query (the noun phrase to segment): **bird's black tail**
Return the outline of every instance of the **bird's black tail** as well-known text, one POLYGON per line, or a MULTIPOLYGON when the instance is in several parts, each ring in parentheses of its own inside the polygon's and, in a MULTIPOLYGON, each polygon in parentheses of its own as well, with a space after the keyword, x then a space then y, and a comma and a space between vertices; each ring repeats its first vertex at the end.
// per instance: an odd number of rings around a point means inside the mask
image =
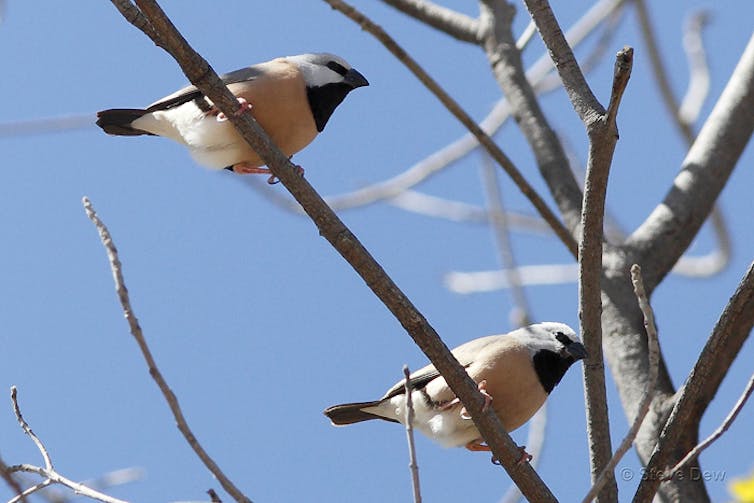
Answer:
POLYGON ((95 123, 107 133, 113 135, 127 136, 144 135, 151 135, 151 133, 131 127, 132 122, 150 112, 142 109, 109 109, 97 113, 98 120, 95 123))
POLYGON ((376 401, 335 405, 328 408, 323 413, 331 420, 332 424, 338 426, 351 424, 374 419, 380 419, 394 422, 398 421, 363 411, 362 409, 376 406, 380 404, 382 400, 376 401))

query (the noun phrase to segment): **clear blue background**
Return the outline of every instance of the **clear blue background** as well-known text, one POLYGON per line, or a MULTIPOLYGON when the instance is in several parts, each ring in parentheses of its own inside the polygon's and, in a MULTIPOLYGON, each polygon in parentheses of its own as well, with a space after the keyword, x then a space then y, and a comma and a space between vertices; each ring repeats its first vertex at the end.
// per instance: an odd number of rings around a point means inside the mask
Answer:
MULTIPOLYGON (((132 501, 207 500, 206 489, 220 487, 186 445, 147 370, 118 307, 104 250, 80 203, 88 195, 116 239, 133 305, 162 372, 174 389, 197 436, 227 474, 255 501, 407 501, 411 498, 404 431, 392 423, 371 423, 336 430, 320 412, 333 403, 376 398, 399 377, 404 362, 416 369, 427 361, 394 319, 307 219, 280 210, 236 175, 198 168, 180 146, 162 138, 110 138, 93 125, 59 134, 2 136, 0 180, 0 395, 16 384, 24 414, 48 447, 61 474, 81 480, 123 467, 143 467, 145 478, 107 492, 132 501)), ((220 72, 283 55, 325 50, 344 56, 372 83, 349 96, 320 137, 294 160, 306 168, 306 178, 323 194, 340 193, 393 176, 465 131, 375 39, 321 2, 183 1, 164 1, 164 7, 189 41, 220 72)), ((2 123, 68 115, 91 114, 103 108, 143 106, 183 85, 185 79, 172 59, 126 22, 108 1, 30 2, 8 0, 0 30, 2 123)), ((441 280, 446 271, 492 269, 499 263, 491 234, 484 226, 449 223, 407 213, 385 203, 345 213, 341 216, 451 346, 476 337, 510 330, 508 292, 461 296, 446 291, 441 280)), ((633 11, 614 33, 606 59, 588 78, 603 103, 609 95, 613 53, 625 44, 636 47, 635 69, 619 115, 620 133, 607 201, 628 230, 640 223, 666 192, 687 150, 660 103, 633 11)), ((734 257, 725 272, 710 281, 670 277, 653 295, 665 354, 674 382, 681 385, 716 320, 754 254, 751 226, 754 155, 749 147, 722 196, 722 205, 733 233, 734 257)), ((441 35, 375 1, 355 2, 396 38, 479 120, 501 95, 481 50, 441 35)), ((574 367, 551 397, 548 442, 538 471, 562 502, 580 500, 589 486, 581 369, 574 367)), ((497 501, 511 481, 485 454, 443 449, 419 437, 418 452, 425 501, 497 501)), ((729 1, 718 7, 705 37, 711 58, 712 90, 702 114, 706 117, 751 35, 754 3, 729 1)), ((727 501, 727 481, 753 470, 754 410, 750 403, 726 436, 702 455, 703 469, 725 473, 726 481, 707 485, 715 501, 727 501)), ((680 42, 683 17, 706 2, 651 2, 650 6, 677 94, 683 93, 688 73, 680 42)), ((474 154, 419 187, 430 193, 481 205, 480 155, 474 154)), ((529 288, 535 318, 578 325, 576 284, 529 288)), ((701 424, 703 437, 713 430, 727 413, 751 374, 754 349, 747 343, 701 424)), ((0 453, 6 463, 42 463, 36 449, 17 426, 7 397, 0 402, 0 453)), ((585 160, 586 136, 563 92, 543 98, 543 107, 557 129, 585 160)), ((516 236, 515 251, 523 264, 572 262, 562 245, 551 237, 516 236)), ((511 123, 495 138, 537 188, 543 189, 532 155, 511 123)), ((608 387, 615 445, 628 428, 614 386, 608 387)), ((564 27, 576 20, 591 2, 573 1, 554 6, 564 27)), ((620 466, 634 471, 634 479, 620 482, 621 500, 629 500, 638 482, 636 454, 630 452, 620 466)), ((505 177, 501 181, 510 207, 534 213, 505 177)), ((704 231, 692 251, 702 253, 712 248, 709 231, 704 231)), ((454 0, 445 4, 476 16, 476 4, 454 0)), ((541 42, 526 50, 527 63, 541 55, 541 42)), ((516 32, 527 24, 525 9, 519 5, 516 32)), ((287 196, 281 184, 262 189, 287 196)), ((0 499, 10 497, 6 485, 0 483, 0 499)), ((513 434, 524 444, 526 427, 513 434)))

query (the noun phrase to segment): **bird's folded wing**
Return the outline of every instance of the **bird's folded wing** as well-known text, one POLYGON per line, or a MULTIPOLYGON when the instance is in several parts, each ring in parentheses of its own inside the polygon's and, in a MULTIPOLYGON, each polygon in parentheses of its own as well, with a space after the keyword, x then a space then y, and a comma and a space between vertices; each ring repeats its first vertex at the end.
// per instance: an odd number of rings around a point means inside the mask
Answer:
MULTIPOLYGON (((189 85, 159 100, 148 107, 146 111, 151 112, 168 110, 194 100, 203 96, 202 92, 193 85, 189 85)), ((228 86, 239 83, 252 81, 264 74, 264 71, 256 67, 252 66, 231 72, 220 76, 221 80, 228 86)))
MULTIPOLYGON (((429 365, 413 373, 410 377, 410 389, 421 389, 425 387, 432 381, 441 376, 438 370, 433 365, 429 365)), ((382 398, 382 401, 404 393, 405 388, 404 384, 405 380, 401 380, 388 390, 382 398)), ((471 364, 471 362, 460 362, 464 368, 468 368, 471 364)))

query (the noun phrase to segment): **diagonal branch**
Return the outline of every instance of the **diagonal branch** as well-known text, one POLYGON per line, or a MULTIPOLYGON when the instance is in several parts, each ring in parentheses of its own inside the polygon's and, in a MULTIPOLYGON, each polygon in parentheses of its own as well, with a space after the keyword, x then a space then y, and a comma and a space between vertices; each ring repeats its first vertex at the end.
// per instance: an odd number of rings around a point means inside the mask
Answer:
POLYGON ((423 68, 391 37, 381 28, 352 6, 340 0, 324 0, 329 5, 354 21, 364 30, 373 35, 415 75, 442 103, 477 139, 490 155, 506 172, 521 191, 553 229, 555 233, 566 246, 572 255, 576 256, 576 245, 575 241, 569 232, 550 209, 541 197, 527 181, 512 162, 495 143, 458 104, 453 98, 449 96, 423 68))
POLYGON ((408 15, 461 41, 476 44, 480 44, 479 29, 479 21, 453 10, 426 0, 382 0, 387 4, 408 15))
POLYGON ((640 253, 642 257, 637 261, 644 265, 645 280, 650 293, 672 268, 679 258, 688 247, 709 214, 716 200, 726 183, 754 130, 754 67, 754 36, 752 36, 723 92, 690 149, 674 182, 673 186, 663 200, 627 241, 627 245, 640 253))
MULTIPOLYGON (((677 399, 646 468, 646 474, 657 474, 665 472, 666 468, 677 461, 673 456, 680 456, 676 451, 676 446, 682 445, 681 440, 685 435, 694 434, 698 431, 698 424, 709 404, 714 397, 723 379, 754 326, 754 262, 748 269, 718 321, 699 358, 679 393, 677 399)), ((650 501, 657 490, 662 478, 657 476, 643 477, 634 497, 634 502, 650 501)))
POLYGON ((524 0, 528 10, 538 29, 553 62, 561 78, 572 105, 581 119, 587 126, 593 121, 604 114, 604 109, 592 92, 554 15, 547 0, 524 0))
MULTIPOLYGON (((706 63, 701 37, 701 31, 707 16, 699 13, 687 23, 688 27, 684 36, 684 44, 691 67, 689 88, 683 106, 679 104, 672 90, 667 68, 662 59, 660 49, 650 17, 644 0, 636 0, 635 4, 643 37, 646 43, 653 74, 667 112, 689 148, 694 143, 695 135, 691 124, 697 117, 709 89, 709 74, 706 63), (698 46, 693 53, 689 45, 698 46)), ((684 257, 685 261, 675 264, 694 272, 699 271, 706 273, 719 271, 728 263, 730 255, 729 231, 722 211, 716 204, 711 211, 710 221, 718 249, 702 257, 684 257)))
POLYGON ((546 118, 538 102, 534 88, 527 78, 521 58, 521 51, 517 48, 511 28, 515 9, 509 2, 501 0, 482 0, 480 3, 481 15, 485 28, 483 46, 495 78, 509 102, 519 125, 530 146, 540 171, 550 189, 570 232, 575 235, 580 222, 581 204, 582 194, 571 170, 564 150, 561 143, 546 118))
POLYGON ((229 494, 238 502, 251 503, 250 499, 243 494, 222 471, 201 445, 190 428, 181 409, 177 398, 162 375, 147 344, 138 320, 131 306, 129 294, 123 277, 121 263, 119 259, 117 250, 108 229, 96 214, 89 200, 85 197, 83 202, 87 215, 96 227, 103 245, 105 247, 112 272, 117 294, 132 335, 136 341, 148 366, 149 372, 161 391, 176 421, 176 425, 196 454, 229 494))
POLYGON ((520 452, 492 410, 482 411, 484 400, 475 384, 443 343, 436 332, 351 232, 324 202, 305 179, 298 175, 292 165, 248 113, 237 117, 233 113, 237 108, 237 102, 205 60, 195 53, 159 7, 153 0, 136 0, 142 12, 165 41, 165 46, 180 65, 186 75, 230 120, 254 150, 260 155, 272 172, 292 194, 316 224, 320 232, 362 277, 370 288, 394 315, 446 380, 451 389, 467 408, 480 432, 494 454, 529 499, 544 502, 556 501, 554 496, 529 465, 517 466, 520 452))
POLYGON ((708 447, 723 435, 731 426, 749 398, 754 391, 754 376, 753 374, 740 397, 723 422, 710 436, 696 446, 680 461, 672 468, 667 472, 670 476, 681 471, 687 465, 692 462, 708 447))

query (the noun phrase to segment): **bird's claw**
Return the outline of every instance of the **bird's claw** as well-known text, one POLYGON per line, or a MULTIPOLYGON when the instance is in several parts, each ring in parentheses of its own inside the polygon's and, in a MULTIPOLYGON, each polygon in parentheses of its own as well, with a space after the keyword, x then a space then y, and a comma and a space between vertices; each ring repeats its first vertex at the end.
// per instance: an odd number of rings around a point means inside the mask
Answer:
MULTIPOLYGON (((248 102, 245 98, 237 97, 239 106, 233 115, 237 117, 248 111, 253 110, 253 105, 248 102)), ((222 112, 215 108, 214 108, 209 112, 216 115, 216 120, 219 122, 224 122, 228 120, 227 116, 222 112)))
MULTIPOLYGON (((520 451, 520 457, 517 461, 515 465, 520 466, 527 462, 530 462, 534 457, 526 451, 524 446, 518 446, 518 450, 520 451)), ((502 465, 501 461, 493 455, 491 458, 491 462, 496 465, 502 465)))
MULTIPOLYGON (((268 177, 267 183, 271 185, 279 183, 280 180, 274 175, 270 175, 269 179, 268 177)), ((299 165, 294 165, 294 169, 296 173, 298 175, 303 177, 304 173, 304 169, 299 165)))
MULTIPOLYGON (((486 411, 491 403, 493 399, 491 395, 486 391, 487 381, 483 380, 478 383, 478 388, 479 392, 483 395, 484 399, 484 404, 482 408, 482 412, 486 411)), ((467 409, 463 406, 460 412, 461 418, 467 420, 471 419, 471 417, 468 413, 467 409)), ((457 397, 455 400, 458 401, 457 397)))

